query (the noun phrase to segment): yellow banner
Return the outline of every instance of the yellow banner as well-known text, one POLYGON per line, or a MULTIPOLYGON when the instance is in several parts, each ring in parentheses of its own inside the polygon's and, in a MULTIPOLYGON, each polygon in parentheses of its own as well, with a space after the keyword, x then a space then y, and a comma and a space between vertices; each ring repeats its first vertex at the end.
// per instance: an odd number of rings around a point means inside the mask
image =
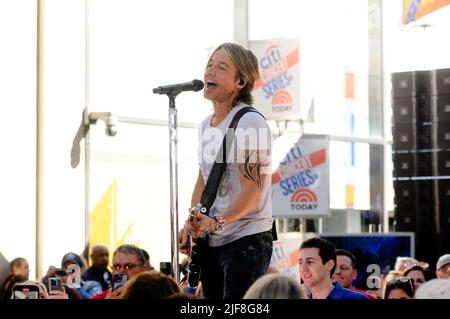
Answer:
POLYGON ((110 238, 115 231, 115 227, 117 216, 117 181, 114 180, 96 206, 91 212, 89 222, 89 247, 91 248, 97 244, 105 244, 107 248, 111 251, 115 243, 115 238, 110 238))

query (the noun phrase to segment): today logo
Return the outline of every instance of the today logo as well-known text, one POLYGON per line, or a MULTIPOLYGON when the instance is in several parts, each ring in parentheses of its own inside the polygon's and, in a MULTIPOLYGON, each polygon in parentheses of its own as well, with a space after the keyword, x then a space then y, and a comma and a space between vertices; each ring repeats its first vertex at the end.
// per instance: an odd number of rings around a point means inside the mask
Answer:
POLYGON ((272 111, 275 112, 279 112, 290 111, 292 108, 292 97, 287 91, 283 90, 275 94, 272 99, 272 111))
POLYGON ((316 210, 318 206, 317 201, 318 201, 317 196, 314 192, 307 188, 300 188, 292 194, 291 199, 291 208, 294 210, 308 211, 312 210, 316 210))

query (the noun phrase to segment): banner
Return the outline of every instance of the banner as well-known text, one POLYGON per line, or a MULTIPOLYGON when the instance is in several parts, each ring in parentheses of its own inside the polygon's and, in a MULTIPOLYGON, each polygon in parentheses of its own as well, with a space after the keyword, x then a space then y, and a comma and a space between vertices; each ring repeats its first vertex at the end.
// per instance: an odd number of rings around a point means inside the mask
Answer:
POLYGON ((329 138, 325 135, 310 135, 304 134, 290 150, 280 164, 278 168, 272 175, 272 207, 274 217, 301 218, 305 217, 310 218, 321 217, 330 215, 329 202, 329 158, 328 154, 329 146, 329 138))
POLYGON ((281 238, 273 243, 273 251, 269 268, 268 273, 277 273, 285 275, 291 277, 297 281, 295 282, 300 282, 299 269, 298 258, 299 260, 299 248, 302 241, 299 233, 298 237, 290 238, 281 238))
POLYGON ((300 98, 299 93, 300 89, 299 42, 299 38, 294 39, 278 39, 254 41, 249 41, 249 48, 257 56, 259 63, 260 80, 255 85, 253 93, 255 100, 255 105, 260 112, 269 120, 274 119, 289 119, 300 118, 300 98))
POLYGON ((450 0, 403 0, 403 24, 407 24, 414 21, 447 5, 450 4, 450 0))

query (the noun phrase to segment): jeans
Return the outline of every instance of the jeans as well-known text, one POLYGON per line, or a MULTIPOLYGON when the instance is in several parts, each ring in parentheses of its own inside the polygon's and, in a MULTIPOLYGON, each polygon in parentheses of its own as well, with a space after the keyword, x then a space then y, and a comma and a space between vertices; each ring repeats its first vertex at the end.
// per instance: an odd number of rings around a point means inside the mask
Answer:
POLYGON ((212 247, 205 245, 202 258, 201 279, 204 297, 208 299, 241 299, 247 290, 253 283, 259 277, 266 273, 270 263, 272 252, 272 232, 268 231, 243 237, 230 243, 217 247, 212 247))

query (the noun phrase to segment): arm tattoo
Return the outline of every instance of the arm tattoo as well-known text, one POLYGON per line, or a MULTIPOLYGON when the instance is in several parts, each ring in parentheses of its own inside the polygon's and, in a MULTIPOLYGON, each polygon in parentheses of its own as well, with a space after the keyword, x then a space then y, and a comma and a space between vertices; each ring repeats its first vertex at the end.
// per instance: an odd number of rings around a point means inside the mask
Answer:
POLYGON ((245 150, 245 154, 243 154, 243 160, 239 164, 239 170, 242 175, 247 179, 256 183, 259 189, 262 189, 263 183, 263 168, 266 164, 262 163, 259 155, 259 151, 254 152, 254 156, 250 156, 250 152, 247 150, 245 150))

